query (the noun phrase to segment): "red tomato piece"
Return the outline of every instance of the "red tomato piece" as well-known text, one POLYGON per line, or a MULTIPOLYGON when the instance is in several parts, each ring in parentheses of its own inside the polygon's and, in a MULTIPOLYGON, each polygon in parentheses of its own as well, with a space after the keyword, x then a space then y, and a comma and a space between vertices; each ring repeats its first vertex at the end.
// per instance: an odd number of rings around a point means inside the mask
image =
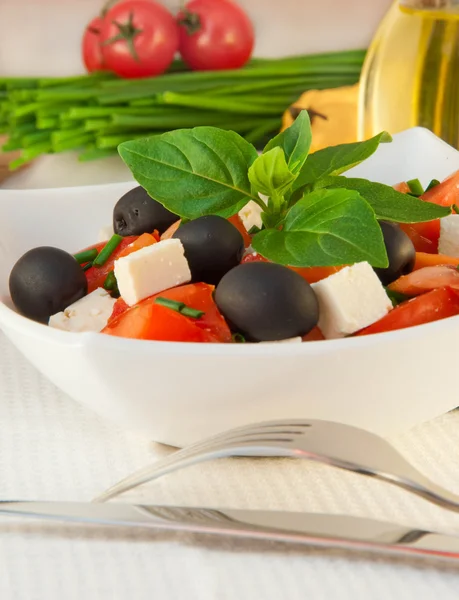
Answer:
POLYGON ((115 303, 113 307, 112 313, 108 321, 108 325, 109 324, 118 317, 129 309, 129 305, 121 298, 118 298, 115 303))
POLYGON ((433 254, 437 253, 438 249, 438 244, 440 233, 440 222, 438 219, 428 222, 407 224, 401 223, 400 227, 410 238, 417 252, 421 252, 433 254))
POLYGON ((395 308, 379 321, 362 330, 355 335, 359 336, 380 333, 412 327, 454 316, 459 314, 459 296, 457 292, 450 288, 439 288, 405 302, 395 308))
POLYGON ((171 13, 160 4, 151 0, 125 0, 116 4, 107 11, 101 27, 102 54, 107 67, 122 77, 129 78, 149 77, 161 74, 170 66, 178 49, 179 40, 178 33, 178 27, 171 13))
POLYGON ((317 341, 321 341, 325 340, 325 338, 322 333, 320 329, 316 325, 309 333, 304 336, 303 335, 302 341, 304 342, 317 341))
MULTIPOLYGON (((433 253, 438 253, 438 242, 440 234, 440 221, 437 219, 429 222, 408 224, 401 224, 400 226, 410 238, 418 252, 433 253)), ((422 200, 442 206, 451 206, 459 202, 459 171, 457 171, 441 183, 424 193, 421 197, 422 200)), ((403 183, 393 187, 404 194, 409 191, 407 184, 403 183)))
POLYGON ((249 263, 254 262, 270 262, 265 258, 261 255, 255 252, 255 253, 246 254, 243 258, 241 262, 241 264, 249 263))
POLYGON ((423 194, 421 198, 426 201, 442 206, 451 206, 459 202, 459 171, 457 171, 439 184, 423 194))
POLYGON ((441 287, 449 287, 459 290, 459 272, 456 267, 449 265, 439 265, 435 266, 430 266, 414 271, 407 275, 403 276, 388 286, 390 290, 404 294, 408 296, 416 296, 441 287))
POLYGON ((89 73, 96 71, 104 70, 105 66, 100 41, 100 33, 102 22, 102 17, 95 17, 88 25, 84 33, 82 41, 82 57, 86 68, 89 73))
POLYGON ((124 257, 130 254, 139 250, 157 243, 156 239, 153 235, 148 233, 144 233, 137 238, 126 247, 119 253, 118 258, 124 257))
POLYGON ((185 62, 194 70, 209 70, 236 69, 242 67, 250 58, 253 50, 255 37, 253 26, 249 18, 242 8, 230 0, 190 0, 178 14, 180 54, 185 62))
POLYGON ((251 245, 251 237, 248 232, 244 225, 242 220, 238 214, 236 214, 226 219, 236 227, 241 234, 243 238, 244 242, 245 249, 251 245))
MULTIPOLYGON (((90 293, 96 289, 102 287, 109 272, 113 270, 115 260, 117 260, 125 249, 139 237, 137 236, 126 236, 121 242, 104 265, 100 267, 94 266, 90 268, 86 271, 86 276, 88 283, 88 293, 90 293)), ((107 243, 103 243, 96 246, 100 251, 107 243)))
MULTIPOLYGON (((219 311, 212 297, 214 286, 200 283, 182 286, 161 292, 124 311, 117 317, 110 320, 103 332, 115 336, 162 341, 205 342, 231 342, 231 333, 228 326, 219 311), (157 297, 162 297, 185 303, 189 307, 204 311, 204 315, 198 319, 190 318, 154 302, 157 297)), ((119 308, 123 309, 121 302, 119 308)))
POLYGON ((181 219, 171 225, 161 236, 161 240, 165 240, 173 238, 172 237, 179 227, 181 222, 181 219))

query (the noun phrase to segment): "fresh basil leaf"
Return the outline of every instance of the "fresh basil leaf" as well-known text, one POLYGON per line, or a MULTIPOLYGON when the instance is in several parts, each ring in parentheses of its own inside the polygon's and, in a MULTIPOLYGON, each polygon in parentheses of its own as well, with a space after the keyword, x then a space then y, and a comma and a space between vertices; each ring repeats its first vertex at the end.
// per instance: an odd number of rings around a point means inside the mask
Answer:
POLYGON ((296 175, 304 165, 308 155, 312 140, 312 136, 311 125, 309 115, 307 110, 302 110, 299 115, 291 126, 270 140, 264 149, 264 154, 276 147, 282 148, 289 168, 292 173, 296 175))
POLYGON ((148 194, 177 215, 191 219, 210 214, 228 217, 236 213, 253 198, 247 171, 258 156, 256 149, 236 133, 212 127, 198 127, 194 129, 177 130, 149 138, 133 140, 119 145, 119 154, 132 172, 135 178, 146 190, 148 194))
POLYGON ((317 151, 309 156, 293 186, 293 191, 300 189, 313 184, 324 177, 331 176, 336 176, 361 163, 376 151, 380 143, 384 143, 392 141, 391 136, 386 132, 383 132, 366 141, 339 145, 330 147, 317 151))
POLYGON ((320 266, 334 266, 362 261, 367 261, 375 267, 388 267, 388 260, 381 229, 370 206, 358 193, 351 190, 329 190, 321 189, 306 195, 292 207, 286 217, 281 231, 272 229, 261 231, 252 238, 252 248, 268 259, 281 264, 299 267, 320 266))
POLYGON ((295 179, 295 175, 290 171, 285 158, 284 152, 281 147, 276 147, 266 153, 259 156, 251 166, 248 172, 248 176, 252 186, 258 193, 268 196, 279 195, 283 195, 284 191, 287 190, 295 179))
POLYGON ((324 180, 319 185, 329 188, 343 188, 359 192, 372 207, 378 219, 403 223, 411 223, 424 222, 444 217, 451 214, 451 208, 438 205, 424 201, 407 194, 400 193, 390 186, 356 178, 349 178, 344 177, 331 177, 324 180))

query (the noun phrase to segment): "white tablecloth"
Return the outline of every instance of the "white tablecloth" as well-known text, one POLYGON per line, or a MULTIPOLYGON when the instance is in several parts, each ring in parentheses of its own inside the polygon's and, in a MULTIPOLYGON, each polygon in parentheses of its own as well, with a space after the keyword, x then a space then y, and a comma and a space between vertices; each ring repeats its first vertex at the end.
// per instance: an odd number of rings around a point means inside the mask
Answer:
MULTIPOLYGON (((350 599, 354 600, 423 599, 458 600, 459 569, 426 562, 394 561, 247 542, 174 534, 148 535, 117 530, 4 519, 0 519, 0 599, 5 600, 247 600, 350 599)), ((0 498, 87 500, 128 473, 168 451, 106 423, 58 391, 38 374, 0 334, 0 498)), ((406 493, 371 480, 305 462, 280 460, 238 460, 205 465, 172 475, 129 498, 160 503, 303 510, 364 515, 396 520, 409 525, 459 530, 459 517, 434 507, 406 493)), ((433 479, 459 493, 459 411, 420 426, 392 442, 433 479)), ((456 377, 452 370, 437 376, 456 377)))

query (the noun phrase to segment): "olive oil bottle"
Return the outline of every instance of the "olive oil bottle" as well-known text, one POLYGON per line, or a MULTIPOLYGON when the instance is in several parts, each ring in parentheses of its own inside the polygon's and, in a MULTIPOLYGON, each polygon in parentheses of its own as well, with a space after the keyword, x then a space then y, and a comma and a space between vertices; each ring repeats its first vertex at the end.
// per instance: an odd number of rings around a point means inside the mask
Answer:
POLYGON ((362 74, 359 103, 358 131, 359 139, 365 139, 383 130, 393 133, 415 126, 424 126, 453 146, 459 149, 459 0, 401 0, 394 3, 382 22, 368 51, 362 74))

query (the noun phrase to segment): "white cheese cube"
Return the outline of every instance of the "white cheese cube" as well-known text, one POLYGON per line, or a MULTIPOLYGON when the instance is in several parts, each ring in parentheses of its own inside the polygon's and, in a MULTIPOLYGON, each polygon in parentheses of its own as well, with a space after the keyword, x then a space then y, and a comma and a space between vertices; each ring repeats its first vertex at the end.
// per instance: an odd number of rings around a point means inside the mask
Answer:
POLYGON ((100 332, 107 324, 108 320, 112 313, 116 300, 110 296, 109 292, 102 288, 98 288, 91 293, 69 306, 63 311, 51 316, 49 320, 49 326, 59 329, 71 332, 100 332))
POLYGON ((459 215, 453 214, 440 219, 440 235, 438 249, 439 253, 455 257, 459 257, 459 215))
POLYGON ((142 300, 157 293, 190 281, 191 274, 181 241, 177 239, 168 239, 141 249, 115 261, 114 270, 121 296, 129 306, 133 306, 142 300))
POLYGON ((248 204, 241 209, 238 213, 245 227, 248 231, 254 226, 261 228, 262 224, 261 216, 262 208, 255 202, 251 200, 248 204))
POLYGON ((318 325, 326 339, 331 339, 344 337, 372 324, 387 314, 392 308, 392 304, 376 274, 368 262, 360 262, 344 269, 312 285, 318 299, 320 314, 318 325))
POLYGON ((99 230, 98 238, 98 242, 102 242, 110 240, 110 239, 114 234, 114 232, 113 225, 111 224, 104 227, 99 230))

